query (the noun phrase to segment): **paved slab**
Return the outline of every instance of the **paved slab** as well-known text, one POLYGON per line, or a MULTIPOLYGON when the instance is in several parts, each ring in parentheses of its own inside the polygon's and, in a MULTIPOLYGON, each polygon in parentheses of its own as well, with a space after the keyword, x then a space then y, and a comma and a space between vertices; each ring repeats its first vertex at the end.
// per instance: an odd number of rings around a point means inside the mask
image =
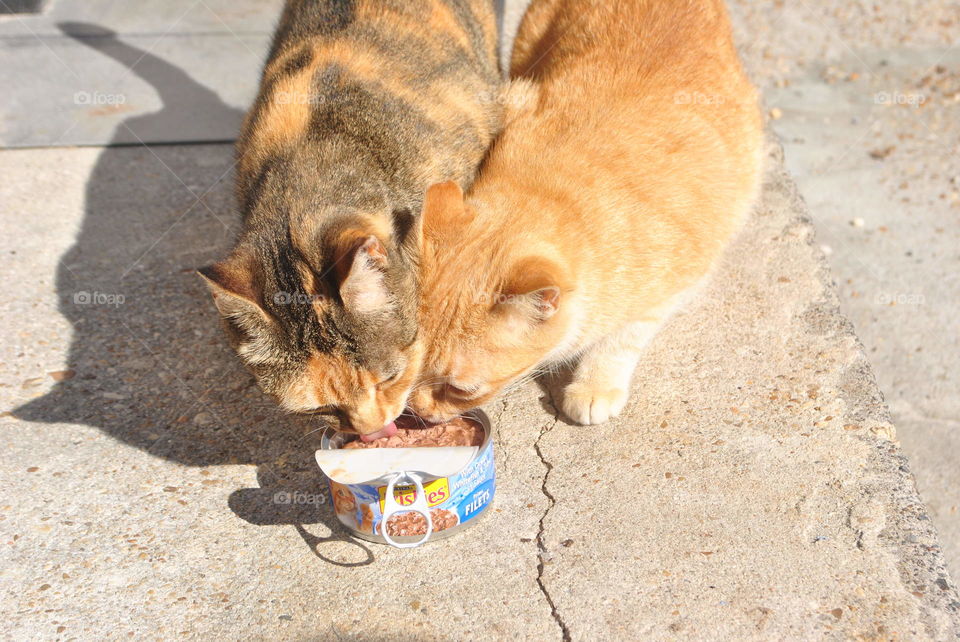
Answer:
MULTIPOLYGON (((958 634, 957 595, 859 343, 842 315, 808 219, 774 145, 763 203, 702 300, 663 332, 645 358, 628 414, 611 426, 584 431, 555 418, 549 388, 527 387, 488 409, 498 422, 498 493, 494 511, 474 528, 443 544, 402 552, 349 539, 338 528, 311 457, 318 440, 314 424, 278 413, 228 352, 203 287, 191 272, 228 248, 237 224, 229 191, 232 150, 226 145, 0 151, 0 265, 7 290, 0 321, 0 407, 4 439, 0 509, 0 599, 10 613, 1 630, 11 638, 245 635, 270 638, 451 639, 646 637, 778 639, 795 637, 947 639, 958 634), (278 503, 276 494, 294 491, 303 504, 278 503)), ((113 130, 164 131, 184 119, 186 101, 165 101, 159 112, 127 113, 113 130)), ((168 71, 171 90, 196 92, 215 119, 239 118, 239 110, 192 76, 168 71)))
POLYGON ((786 162, 809 206, 841 295, 841 311, 851 319, 867 351, 931 515, 944 543, 946 557, 955 574, 960 566, 960 406, 960 337, 956 320, 960 291, 958 243, 960 236, 960 122, 957 118, 960 95, 960 19, 955 2, 943 0, 921 3, 878 3, 865 1, 780 3, 732 0, 746 64, 763 90, 769 107, 780 117, 771 124, 784 141, 786 162))
POLYGON ((603 634, 765 638, 806 635, 946 638, 956 625, 956 594, 886 415, 858 342, 838 312, 829 277, 791 183, 773 160, 762 205, 703 301, 671 325, 644 361, 633 402, 621 421, 588 431, 556 421, 548 396, 534 386, 490 409, 500 426, 496 509, 474 528, 443 544, 402 552, 349 539, 336 526, 311 454, 318 442, 314 424, 278 413, 228 351, 202 286, 189 271, 225 250, 234 231, 228 182, 230 147, 208 146, 0 152, 4 212, 0 258, 9 289, 0 336, 4 438, 1 593, 12 614, 3 627, 12 637, 188 634, 197 637, 242 631, 254 637, 477 638, 587 639, 603 634), (274 495, 297 490, 313 503, 277 504, 274 495))
POLYGON ((642 366, 638 390, 624 418, 590 432, 589 457, 576 458, 577 429, 559 423, 542 439, 541 448, 552 467, 545 487, 557 501, 545 519, 547 549, 552 554, 544 576, 566 626, 588 639, 612 629, 625 637, 661 637, 672 634, 692 639, 945 638, 952 634, 956 606, 941 559, 932 577, 924 546, 937 546, 904 460, 891 440, 895 433, 852 327, 836 312, 837 300, 819 251, 811 246, 812 228, 793 185, 778 169, 767 177, 764 202, 702 302, 677 321, 659 338, 642 366), (597 545, 590 535, 598 531, 621 545, 597 545), (589 594, 593 609, 577 606, 589 594), (941 602, 932 611, 927 599, 941 602))
MULTIPOLYGON (((61 36, 62 31, 57 25, 64 22, 89 23, 127 35, 262 33, 266 29, 270 29, 277 19, 283 0, 141 0, 135 4, 118 0, 42 0, 43 11, 37 14, 0 15, 0 37, 15 35, 61 36)), ((69 31, 79 36, 93 33, 78 25, 69 31)), ((2 4, 13 7, 11 0, 0 0, 2 4)), ((21 4, 27 4, 31 0, 21 0, 21 4)))
POLYGON ((129 3, 108 1, 55 0, 43 15, 0 17, 0 55, 5 60, 0 70, 0 85, 13 89, 0 96, 0 147, 126 144, 135 143, 226 141, 235 139, 240 123, 240 113, 255 97, 261 67, 282 2, 207 0, 176 2, 129 3), (163 120, 151 117, 162 110, 178 118, 163 120))
POLYGON ((786 114, 776 125, 788 146, 788 167, 795 172, 811 207, 818 213, 819 239, 829 251, 847 312, 865 342, 917 476, 920 490, 944 539, 948 561, 960 563, 960 466, 956 465, 960 444, 960 379, 956 372, 960 355, 960 334, 957 330, 956 303, 960 294, 960 158, 960 122, 954 117, 960 96, 960 51, 939 49, 892 55, 888 51, 839 60, 833 83, 825 82, 821 74, 798 81, 769 97, 786 114), (851 70, 865 66, 875 71, 862 74, 851 70))

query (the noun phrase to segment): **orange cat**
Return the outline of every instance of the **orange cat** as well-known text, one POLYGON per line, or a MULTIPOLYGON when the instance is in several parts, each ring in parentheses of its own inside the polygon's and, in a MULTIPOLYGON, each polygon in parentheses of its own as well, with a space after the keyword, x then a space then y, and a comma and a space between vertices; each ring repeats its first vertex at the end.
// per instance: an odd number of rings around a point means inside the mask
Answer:
POLYGON ((424 206, 421 330, 426 357, 410 405, 426 418, 437 421, 488 400, 507 385, 542 368, 564 363, 573 363, 572 379, 563 392, 561 408, 573 420, 587 425, 605 421, 622 411, 641 351, 673 311, 692 295, 748 213, 758 192, 762 161, 762 125, 755 91, 744 75, 734 47, 728 16, 722 0, 536 0, 521 25, 513 56, 509 121, 465 201, 455 183, 433 186, 424 206))

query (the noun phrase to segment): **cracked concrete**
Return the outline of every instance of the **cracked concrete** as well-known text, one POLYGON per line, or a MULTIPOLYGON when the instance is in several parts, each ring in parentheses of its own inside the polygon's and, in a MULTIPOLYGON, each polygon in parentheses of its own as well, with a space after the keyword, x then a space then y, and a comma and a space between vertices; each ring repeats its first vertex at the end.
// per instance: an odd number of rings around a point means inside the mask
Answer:
MULTIPOLYGON (((217 145, 0 151, 0 257, 7 303, 0 315, 0 417, 4 438, 0 519, 0 599, 9 613, 0 630, 8 638, 235 637, 282 639, 745 639, 951 639, 960 633, 957 593, 862 346, 844 317, 808 214, 773 142, 762 202, 701 298, 658 336, 643 360, 630 404, 621 419, 589 430, 558 420, 549 393, 531 383, 487 409, 497 422, 497 495, 490 513, 454 539, 404 552, 351 539, 339 529, 311 455, 319 439, 308 419, 285 416, 263 397, 226 347, 207 296, 191 270, 229 248, 237 225, 228 183, 233 150, 217 145), (293 492, 305 502, 278 503, 276 494, 293 492)), ((136 132, 184 117, 174 103, 156 114, 130 114, 136 132)), ((211 119, 237 118, 234 107, 187 85, 211 119)), ((519 9, 513 4, 504 22, 514 25, 519 9)))
POLYGON ((657 338, 638 375, 638 389, 623 419, 587 431, 561 423, 541 439, 543 455, 553 466, 548 486, 556 502, 545 520, 545 545, 551 556, 543 579, 574 639, 676 635, 689 638, 921 637, 941 640, 955 634, 957 602, 941 556, 935 534, 917 496, 905 462, 893 442, 893 427, 851 325, 837 313, 838 303, 798 195, 777 166, 776 151, 761 207, 704 297, 657 338), (589 439, 589 458, 579 457, 575 445, 589 439), (595 531, 618 545, 598 546, 591 536, 595 531))
POLYGON ((660 637, 769 639, 787 637, 948 637, 956 631, 957 595, 866 360, 848 322, 840 316, 823 257, 813 245, 811 224, 773 146, 763 202, 700 301, 675 320, 655 341, 638 374, 635 395, 621 420, 588 430, 557 419, 547 393, 531 383, 488 410, 498 420, 495 508, 474 527, 445 542, 408 552, 354 541, 339 531, 311 456, 317 439, 308 420, 283 416, 260 394, 226 347, 203 289, 189 270, 230 245, 231 200, 224 175, 232 160, 227 145, 143 148, 0 151, 4 205, 0 261, 10 287, 0 343, 5 456, 0 475, 7 499, 0 508, 0 593, 11 614, 2 627, 9 637, 227 636, 240 629, 252 637, 382 639, 660 637), (210 188, 201 207, 166 168, 210 188), (123 304, 83 303, 74 297, 80 291, 126 295, 123 304), (275 502, 276 492, 298 492, 316 502, 292 505, 275 502))
POLYGON ((544 541, 545 523, 550 511, 556 504, 556 500, 548 488, 549 479, 553 466, 544 456, 540 446, 540 442, 545 434, 554 428, 559 420, 555 414, 554 423, 548 427, 544 427, 534 444, 534 449, 545 469, 544 475, 541 484, 541 491, 547 499, 548 503, 539 521, 537 537, 536 538, 539 560, 537 567, 537 584, 551 608, 551 615, 560 629, 563 641, 571 640, 570 630, 559 613, 557 607, 546 586, 543 578, 545 565, 550 557, 544 541))

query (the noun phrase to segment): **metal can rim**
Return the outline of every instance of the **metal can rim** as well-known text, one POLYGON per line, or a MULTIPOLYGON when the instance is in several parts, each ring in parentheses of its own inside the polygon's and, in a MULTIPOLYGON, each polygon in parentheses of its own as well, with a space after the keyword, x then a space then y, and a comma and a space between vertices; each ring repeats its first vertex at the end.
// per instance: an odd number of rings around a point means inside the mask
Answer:
MULTIPOLYGON (((459 474, 473 463, 476 458, 480 456, 494 437, 494 428, 487 414, 482 409, 478 408, 463 412, 462 417, 476 421, 484 428, 485 434, 485 438, 481 445, 477 448, 477 453, 463 468, 448 476, 453 476, 459 474)), ((322 434, 320 448, 323 450, 332 450, 339 449, 333 443, 333 439, 341 433, 331 426, 328 426, 322 434)), ((384 476, 358 483, 367 484, 374 484, 384 479, 384 476)), ((427 475, 430 479, 435 479, 439 477, 427 475)))

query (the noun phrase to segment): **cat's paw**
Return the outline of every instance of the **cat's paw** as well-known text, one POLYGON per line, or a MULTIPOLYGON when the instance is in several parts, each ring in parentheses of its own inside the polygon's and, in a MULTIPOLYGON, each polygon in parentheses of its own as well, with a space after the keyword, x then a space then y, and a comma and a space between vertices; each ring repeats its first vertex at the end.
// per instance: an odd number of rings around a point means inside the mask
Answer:
POLYGON ((605 422, 619 414, 623 409, 628 399, 628 391, 620 388, 599 388, 580 383, 572 383, 565 388, 561 404, 564 414, 573 421, 583 425, 591 425, 605 422))

